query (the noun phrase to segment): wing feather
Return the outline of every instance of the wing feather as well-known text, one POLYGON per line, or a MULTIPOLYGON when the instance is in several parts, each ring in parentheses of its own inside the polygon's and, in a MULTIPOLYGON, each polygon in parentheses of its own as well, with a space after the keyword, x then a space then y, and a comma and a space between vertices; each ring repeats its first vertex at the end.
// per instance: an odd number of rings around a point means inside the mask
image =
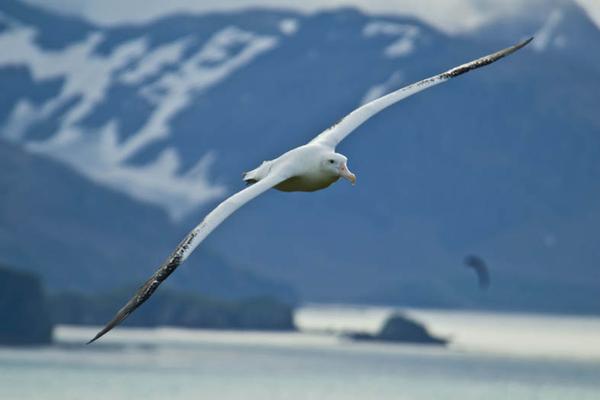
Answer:
POLYGON ((397 90, 361 106, 353 111, 337 123, 320 134, 311 141, 311 143, 319 143, 334 148, 347 136, 359 126, 377 113, 401 100, 413 95, 417 93, 470 71, 493 63, 498 60, 520 49, 528 44, 534 38, 530 38, 515 45, 477 59, 449 70, 440 74, 420 81, 397 90))
POLYGON ((118 311, 113 319, 106 324, 88 344, 94 342, 123 321, 137 308, 152 296, 160 284, 172 274, 178 266, 182 264, 202 241, 218 226, 227 218, 244 204, 281 182, 289 178, 288 174, 273 172, 263 179, 231 196, 222 202, 205 217, 202 222, 193 229, 181 242, 167 259, 149 279, 141 286, 130 300, 118 311))

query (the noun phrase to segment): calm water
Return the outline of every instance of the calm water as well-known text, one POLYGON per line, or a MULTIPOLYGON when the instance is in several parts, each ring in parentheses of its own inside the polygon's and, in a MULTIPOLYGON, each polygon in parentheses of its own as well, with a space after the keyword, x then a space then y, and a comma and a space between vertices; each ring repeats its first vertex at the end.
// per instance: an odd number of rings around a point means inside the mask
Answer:
POLYGON ((600 399, 600 319, 515 315, 458 313, 414 310, 410 313, 428 324, 434 332, 454 337, 455 344, 448 349, 427 347, 351 343, 321 332, 348 328, 374 331, 391 310, 383 308, 327 307, 308 307, 297 313, 297 321, 306 333, 249 333, 171 329, 143 330, 121 329, 93 347, 80 345, 95 333, 94 329, 60 327, 57 331, 58 345, 37 349, 16 349, 0 348, 0 399, 231 399, 576 399, 600 399))

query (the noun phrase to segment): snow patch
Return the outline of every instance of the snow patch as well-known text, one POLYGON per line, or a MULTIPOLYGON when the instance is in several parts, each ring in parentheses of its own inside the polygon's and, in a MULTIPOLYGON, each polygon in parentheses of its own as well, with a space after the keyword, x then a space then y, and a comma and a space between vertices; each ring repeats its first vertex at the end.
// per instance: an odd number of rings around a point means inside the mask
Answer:
POLYGON ((365 25, 362 32, 363 36, 369 38, 378 36, 382 35, 389 36, 396 36, 404 33, 407 29, 413 27, 409 25, 385 21, 373 21, 365 25))
POLYGON ((385 82, 371 86, 367 91, 363 97, 361 101, 361 105, 368 103, 371 101, 383 96, 388 93, 398 88, 399 84, 403 81, 403 75, 401 71, 395 71, 385 82))
MULTIPOLYGON (((91 112, 105 97, 107 91, 111 84, 113 72, 122 67, 143 53, 146 48, 145 41, 140 39, 125 43, 117 48, 113 53, 106 57, 95 54, 94 50, 103 38, 102 33, 93 33, 83 40, 61 51, 52 51, 39 48, 34 41, 37 31, 28 27, 19 27, 0 35, 0 66, 26 66, 32 75, 34 80, 39 81, 61 78, 64 82, 59 95, 43 104, 36 112, 37 116, 28 122, 32 124, 39 120, 48 117, 59 108, 75 98, 79 98, 78 102, 66 112, 61 124, 61 128, 52 140, 57 141, 68 140, 68 128, 77 123, 91 112)), ((11 122, 21 119, 19 113, 12 112, 11 122)), ((23 128, 27 128, 27 121, 23 121, 23 128)))
POLYGON ((232 73, 250 62, 259 55, 273 48, 277 42, 276 38, 269 36, 261 36, 233 27, 227 27, 213 35, 203 47, 195 54, 180 64, 177 70, 162 75, 158 80, 142 87, 141 91, 144 96, 156 105, 156 109, 145 125, 134 135, 125 142, 121 150, 121 158, 126 159, 154 141, 166 138, 170 132, 169 121, 179 112, 189 105, 195 95, 217 84, 225 79, 232 73))
POLYGON ((37 117, 37 111, 35 106, 28 99, 20 99, 17 103, 7 121, 0 132, 0 135, 9 141, 18 142, 23 139, 29 127, 37 117))
POLYGON ((153 50, 148 54, 138 59, 135 66, 123 72, 119 77, 122 82, 129 84, 140 84, 145 80, 159 73, 166 66, 175 64, 181 60, 184 51, 190 40, 188 39, 181 39, 171 43, 160 46, 153 50))
POLYGON ((211 183, 208 174, 211 165, 215 158, 211 152, 201 157, 195 166, 184 173, 180 173, 180 159, 175 149, 167 147, 152 161, 140 166, 120 162, 114 155, 118 153, 118 130, 116 121, 111 121, 98 130, 83 132, 75 127, 69 136, 73 139, 64 143, 49 142, 45 143, 35 142, 27 142, 25 148, 31 152, 44 154, 71 166, 93 181, 125 193, 135 199, 160 206, 165 209, 173 220, 179 220, 202 204, 224 195, 226 191, 225 187, 211 183))
POLYGON ((395 58, 405 56, 413 52, 415 45, 414 39, 415 35, 407 34, 402 38, 396 41, 389 46, 384 50, 384 54, 389 58, 395 58))
POLYGON ((419 28, 413 25, 395 23, 384 21, 373 21, 364 26, 362 33, 365 38, 371 38, 380 36, 399 37, 384 49, 384 55, 389 58, 395 58, 405 56, 413 52, 415 47, 415 43, 420 34, 419 28))
POLYGON ((299 28, 299 24, 297 20, 292 18, 287 18, 282 20, 281 20, 279 24, 279 28, 282 33, 286 35, 292 35, 296 33, 297 32, 299 28))
POLYGON ((533 49, 538 52, 544 52, 549 46, 553 45, 557 47, 564 47, 566 44, 566 38, 562 35, 556 34, 557 29, 564 16, 561 10, 555 9, 550 14, 545 22, 538 32, 534 35, 536 39, 532 43, 533 49))

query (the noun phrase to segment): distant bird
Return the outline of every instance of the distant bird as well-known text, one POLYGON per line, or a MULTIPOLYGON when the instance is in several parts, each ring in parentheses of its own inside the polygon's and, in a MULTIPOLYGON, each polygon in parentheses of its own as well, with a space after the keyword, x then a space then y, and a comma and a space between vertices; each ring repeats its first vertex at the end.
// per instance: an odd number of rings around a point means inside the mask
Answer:
POLYGON ((287 152, 273 160, 263 162, 258 168, 243 174, 243 179, 250 186, 238 192, 225 200, 206 216, 203 221, 188 234, 156 272, 144 283, 130 300, 102 330, 88 343, 92 343, 120 323, 149 298, 163 281, 181 264, 186 260, 193 251, 212 231, 241 206, 271 188, 287 192, 298 191, 310 192, 326 188, 342 177, 355 184, 356 176, 348 169, 346 157, 335 151, 337 145, 354 130, 377 113, 397 102, 412 95, 475 69, 488 65, 520 49, 529 43, 534 38, 530 38, 513 46, 464 64, 432 77, 423 80, 390 93, 361 106, 353 111, 337 123, 320 134, 308 143, 287 152))
POLYGON ((488 268, 484 260, 479 257, 475 255, 468 255, 463 262, 465 266, 474 270, 477 276, 480 288, 485 289, 489 288, 490 284, 490 277, 488 268))

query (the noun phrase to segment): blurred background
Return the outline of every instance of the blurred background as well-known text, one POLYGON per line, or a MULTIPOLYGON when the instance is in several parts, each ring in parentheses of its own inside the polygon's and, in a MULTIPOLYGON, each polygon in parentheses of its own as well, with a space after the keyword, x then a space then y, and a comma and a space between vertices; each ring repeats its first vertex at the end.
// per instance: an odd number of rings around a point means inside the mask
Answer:
POLYGON ((0 12, 0 344, 0 397, 9 399, 178 398, 251 399, 361 399, 598 398, 600 391, 600 184, 600 3, 594 0, 308 1, 196 1, 2 0, 0 12), (93 346, 83 346, 212 207, 244 186, 240 174, 308 140, 361 104, 410 83, 532 36, 536 39, 524 50, 491 66, 401 102, 365 123, 338 148, 359 178, 355 187, 341 183, 316 194, 270 192, 245 206, 214 233, 124 325, 93 346), (480 286, 468 257, 483 265, 490 282, 480 286))

